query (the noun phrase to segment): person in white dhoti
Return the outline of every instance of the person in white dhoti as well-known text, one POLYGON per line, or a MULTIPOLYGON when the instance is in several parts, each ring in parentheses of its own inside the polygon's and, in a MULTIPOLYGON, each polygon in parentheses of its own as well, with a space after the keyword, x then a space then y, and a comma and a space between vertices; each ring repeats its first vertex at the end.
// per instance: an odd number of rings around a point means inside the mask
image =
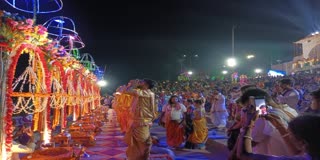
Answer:
POLYGON ((225 96, 221 94, 221 92, 217 89, 213 91, 213 99, 212 106, 210 111, 211 115, 211 120, 213 124, 213 128, 224 129, 226 126, 228 117, 228 113, 226 107, 225 100, 225 96))

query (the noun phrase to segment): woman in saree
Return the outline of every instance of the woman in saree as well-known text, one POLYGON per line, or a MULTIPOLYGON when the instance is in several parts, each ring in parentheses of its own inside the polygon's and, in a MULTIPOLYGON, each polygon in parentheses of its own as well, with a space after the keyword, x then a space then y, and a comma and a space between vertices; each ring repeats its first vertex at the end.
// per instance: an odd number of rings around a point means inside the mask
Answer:
POLYGON ((169 99, 169 101, 167 105, 163 107, 162 114, 160 118, 161 120, 164 115, 165 119, 165 126, 166 130, 167 142, 168 146, 175 148, 179 148, 181 144, 185 141, 185 133, 184 135, 185 130, 184 125, 185 121, 184 120, 186 111, 187 111, 185 106, 181 103, 179 103, 178 98, 178 96, 174 95, 169 99))
MULTIPOLYGON (((194 112, 195 108, 193 104, 193 99, 188 99, 184 101, 184 105, 185 105, 187 109, 186 116, 185 121, 186 119, 185 131, 186 139, 188 139, 188 138, 193 132, 193 126, 194 112)), ((189 144, 188 141, 185 145, 185 148, 191 148, 189 147, 193 144, 189 144)))
POLYGON ((193 131, 189 137, 188 138, 187 143, 189 144, 188 148, 193 149, 205 149, 205 144, 208 138, 208 131, 206 119, 205 115, 204 100, 200 99, 194 101, 195 108, 194 112, 193 123, 193 131))

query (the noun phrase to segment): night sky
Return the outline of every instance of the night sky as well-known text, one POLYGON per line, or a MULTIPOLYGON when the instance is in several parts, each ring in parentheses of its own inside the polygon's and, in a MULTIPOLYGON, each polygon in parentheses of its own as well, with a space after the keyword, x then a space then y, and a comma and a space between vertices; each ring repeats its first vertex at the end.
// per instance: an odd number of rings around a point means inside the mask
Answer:
MULTIPOLYGON (((104 1, 105 5, 100 1, 64 0, 64 8, 57 13, 38 15, 38 25, 53 17, 62 15, 71 18, 75 21, 78 33, 86 45, 80 52, 91 54, 98 65, 108 67, 105 76, 109 83, 107 89, 110 93, 117 86, 126 83, 129 79, 142 78, 149 78, 157 80, 175 79, 181 68, 181 61, 184 69, 191 69, 195 72, 203 72, 212 73, 221 70, 226 58, 231 56, 232 26, 236 24, 235 35, 235 56, 243 59, 239 65, 239 69, 250 66, 259 67, 265 69, 272 63, 279 59, 284 61, 291 60, 293 53, 292 42, 296 41, 319 29, 319 14, 320 0, 314 0, 192 0, 157 0, 135 1, 130 0, 124 1, 104 1), (257 55, 253 61, 246 61, 244 56, 250 53, 257 55), (183 61, 182 55, 186 54, 189 56, 197 54, 199 58, 194 58, 183 61)), ((13 9, 1 0, 0 7, 8 11, 20 13, 28 18, 33 16, 13 9)))

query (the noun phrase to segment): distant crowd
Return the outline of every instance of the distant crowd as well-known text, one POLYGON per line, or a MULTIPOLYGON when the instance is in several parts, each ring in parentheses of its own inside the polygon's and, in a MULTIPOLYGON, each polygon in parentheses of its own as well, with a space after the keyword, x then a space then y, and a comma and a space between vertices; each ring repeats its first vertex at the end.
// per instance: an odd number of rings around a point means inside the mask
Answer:
MULTIPOLYGON (((176 148, 204 149, 208 136, 208 127, 206 116, 210 117, 213 128, 226 131, 229 137, 228 142, 228 147, 232 153, 230 159, 251 159, 241 157, 245 154, 240 154, 239 149, 246 150, 245 155, 255 159, 256 155, 260 159, 265 159, 259 155, 289 156, 300 155, 300 153, 305 153, 309 156, 319 156, 319 137, 313 135, 319 134, 319 118, 310 116, 308 122, 313 127, 317 126, 313 134, 308 130, 295 130, 297 126, 306 125, 306 118, 298 118, 308 113, 315 115, 320 115, 320 76, 316 74, 298 74, 282 77, 275 77, 263 76, 248 78, 241 82, 227 79, 221 80, 200 79, 196 80, 173 81, 159 81, 153 91, 156 95, 156 101, 159 113, 158 124, 166 128, 167 143, 169 147, 176 148), (299 138, 304 140, 308 145, 312 145, 310 149, 318 149, 316 153, 308 148, 298 148, 300 146, 287 139, 293 135, 297 134, 299 138), (313 140, 305 139, 306 136, 312 137, 313 140), (312 118, 315 122, 309 122, 312 118), (256 106, 253 110, 251 106, 256 106)), ((105 104, 112 106, 112 96, 108 96, 105 100, 105 104)), ((307 158, 303 154, 302 159, 307 158)))

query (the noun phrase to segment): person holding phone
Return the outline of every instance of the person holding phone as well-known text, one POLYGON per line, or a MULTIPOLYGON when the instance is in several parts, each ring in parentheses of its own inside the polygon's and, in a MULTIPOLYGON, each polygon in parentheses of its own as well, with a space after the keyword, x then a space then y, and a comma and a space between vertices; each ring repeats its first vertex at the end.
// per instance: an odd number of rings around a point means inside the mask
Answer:
POLYGON ((264 104, 267 106, 272 106, 272 108, 266 108, 268 114, 260 114, 254 125, 251 130, 252 130, 252 135, 251 133, 253 148, 253 152, 259 154, 279 155, 290 156, 295 155, 295 149, 291 149, 287 144, 283 134, 282 130, 278 130, 278 128, 287 128, 288 124, 290 120, 298 115, 297 112, 292 112, 292 110, 288 110, 288 105, 287 107, 276 104, 268 93, 261 89, 249 89, 243 93, 243 94, 240 98, 240 103, 245 106, 247 111, 253 108, 256 111, 261 113, 260 108, 264 104), (275 126, 279 124, 274 124, 274 119, 279 119, 281 126, 275 126), (293 116, 291 117, 287 115, 293 116))
MULTIPOLYGON (((319 136, 320 130, 319 125, 320 127, 320 118, 318 115, 312 114, 303 115, 295 118, 289 122, 288 128, 278 128, 279 130, 283 130, 287 132, 285 136, 288 142, 292 142, 296 146, 301 147, 301 153, 297 153, 292 156, 278 156, 267 154, 258 154, 253 152, 252 145, 252 139, 251 135, 252 131, 252 127, 255 126, 255 123, 258 118, 258 112, 253 110, 249 110, 245 115, 247 120, 245 124, 244 130, 239 137, 235 148, 230 155, 229 160, 290 160, 316 160, 320 159, 320 140, 319 136)), ((281 125, 281 120, 277 119, 274 124, 281 125)))
POLYGON ((265 99, 265 97, 250 97, 254 100, 254 104, 256 108, 256 111, 258 111, 259 115, 266 115, 267 113, 267 107, 265 99))

